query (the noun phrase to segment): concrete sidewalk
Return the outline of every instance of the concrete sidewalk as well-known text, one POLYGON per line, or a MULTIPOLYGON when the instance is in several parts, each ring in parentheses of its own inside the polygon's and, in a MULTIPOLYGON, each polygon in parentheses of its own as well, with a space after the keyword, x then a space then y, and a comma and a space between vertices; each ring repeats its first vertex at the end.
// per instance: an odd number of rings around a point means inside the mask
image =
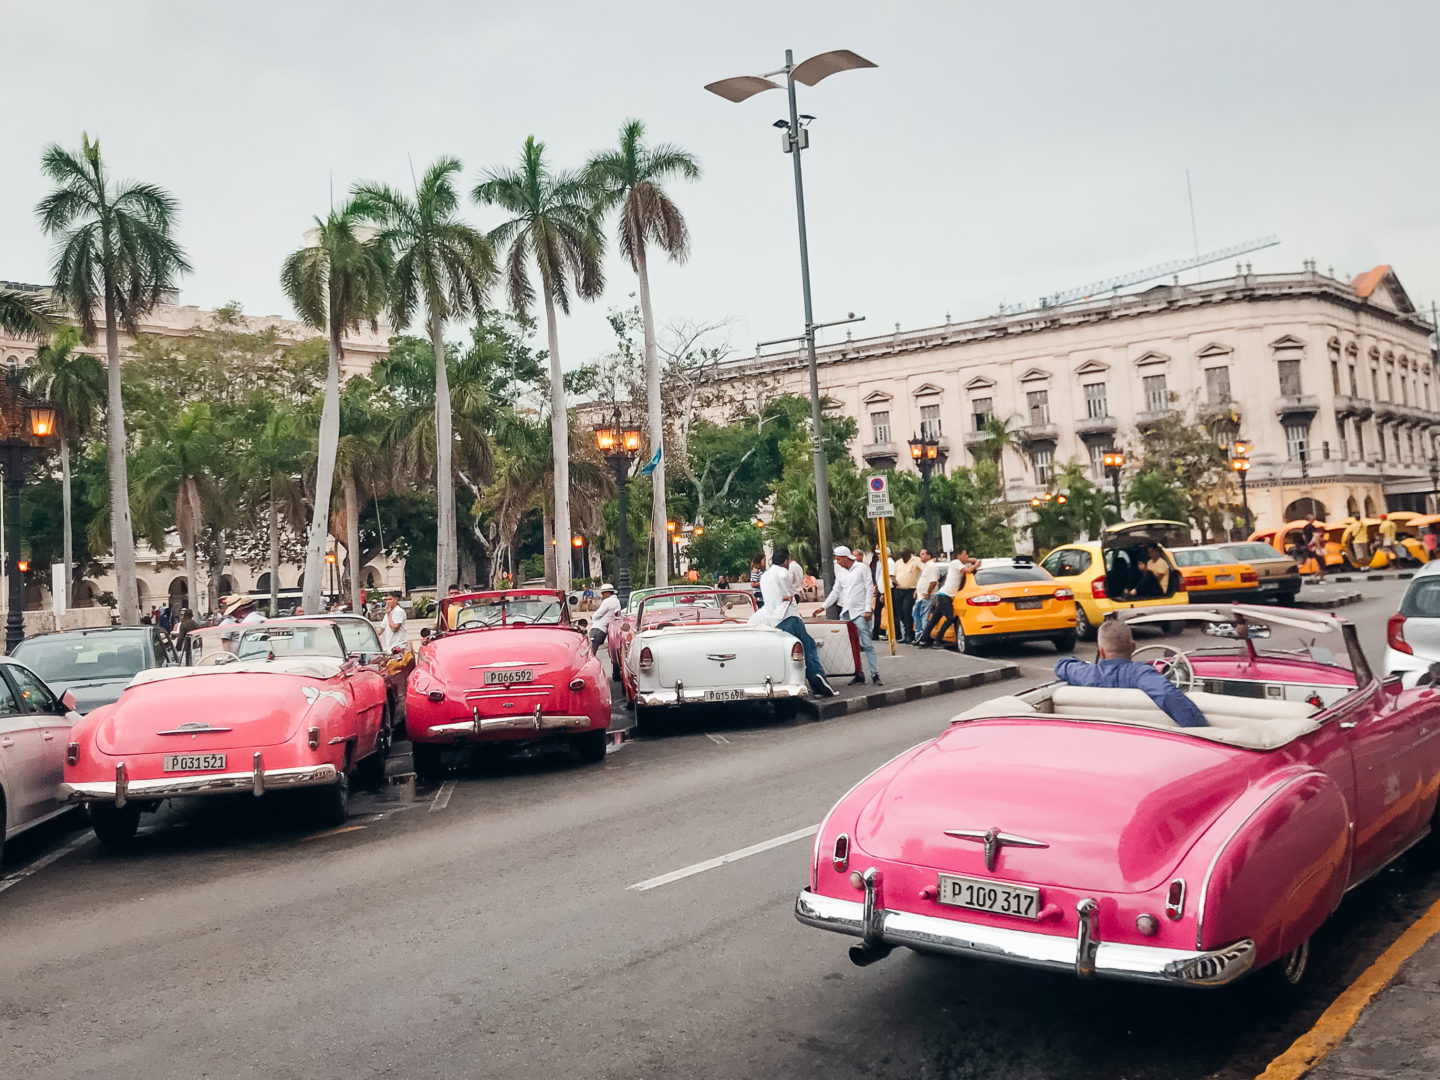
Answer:
POLYGON ((1364 593, 1353 587, 1329 582, 1349 580, 1331 578, 1324 584, 1305 584, 1290 605, 1297 608, 1331 610, 1364 600, 1364 593))
POLYGON ((875 643, 883 686, 875 686, 868 681, 863 685, 853 684, 843 677, 830 679, 840 695, 832 698, 810 698, 801 703, 801 713, 817 719, 825 719, 965 689, 984 683, 1016 678, 1020 673, 1019 666, 1009 661, 956 653, 940 648, 921 649, 908 645, 898 644, 895 657, 889 656, 887 643, 882 640, 875 643))

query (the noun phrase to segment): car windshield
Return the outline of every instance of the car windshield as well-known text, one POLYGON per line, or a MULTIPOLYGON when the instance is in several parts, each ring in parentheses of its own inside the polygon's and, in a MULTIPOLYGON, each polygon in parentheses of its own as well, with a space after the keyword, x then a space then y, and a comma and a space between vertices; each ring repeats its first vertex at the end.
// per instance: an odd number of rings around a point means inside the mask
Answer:
POLYGON ((1033 565, 1013 565, 998 567, 982 567, 974 572, 974 579, 977 585, 986 586, 1017 582, 1051 580, 1051 575, 1041 568, 1033 565))
MULTIPOLYGON (((1354 662, 1338 623, 1328 630, 1290 625, 1279 620, 1267 622, 1264 615, 1247 615, 1244 622, 1257 658, 1309 662, 1354 673, 1354 662)), ((1239 636, 1241 628, 1233 621, 1201 622, 1206 639, 1204 643, 1186 647, 1185 652, 1194 659, 1230 657, 1248 661, 1249 651, 1245 640, 1239 636)), ((1196 625, 1183 616, 1178 616, 1181 625, 1196 625)))
POLYGON ((1225 550, 1241 560, 1263 560, 1284 558, 1279 551, 1269 545, 1257 542, 1249 542, 1226 545, 1225 550))
POLYGON ((1408 618, 1440 618, 1440 576, 1426 576, 1415 579, 1401 600, 1399 614, 1408 618))
POLYGON ((721 590, 708 590, 695 592, 674 592, 653 596, 644 601, 638 613, 638 622, 646 628, 691 622, 728 621, 746 621, 755 610, 754 600, 748 592, 721 590))
POLYGON ((454 629, 487 627, 533 625, 562 626, 562 606, 559 597, 540 595, 524 595, 500 597, 484 597, 466 601, 454 610, 454 629))
POLYGON ((265 659, 294 656, 323 656, 344 660, 345 652, 332 624, 322 623, 311 626, 295 624, 268 626, 257 626, 242 633, 235 651, 240 660, 265 659))
POLYGON ((363 622, 357 619, 343 619, 336 622, 347 650, 351 652, 377 653, 381 651, 376 631, 368 622, 363 622))
POLYGON ((60 634, 23 641, 11 654, 13 658, 22 662, 47 682, 72 682, 108 680, 132 677, 147 666, 145 643, 145 630, 132 633, 109 633, 101 635, 82 635, 60 634))

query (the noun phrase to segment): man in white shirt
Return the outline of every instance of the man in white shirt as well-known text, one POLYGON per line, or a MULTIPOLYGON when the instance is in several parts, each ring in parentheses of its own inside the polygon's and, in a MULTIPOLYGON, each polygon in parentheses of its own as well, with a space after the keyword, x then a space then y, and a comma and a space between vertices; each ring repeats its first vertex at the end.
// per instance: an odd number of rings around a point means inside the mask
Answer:
POLYGON ((798 562, 793 562, 787 547, 777 547, 772 554, 771 565, 761 577, 760 590, 763 603, 759 620, 774 626, 798 639, 804 651, 807 680, 814 692, 821 696, 833 696, 836 692, 825 677, 817 646, 800 618, 797 600, 803 580, 803 569, 798 562))
POLYGON ((934 603, 934 595, 940 585, 940 564, 932 558, 928 550, 922 548, 918 556, 921 566, 915 590, 915 600, 912 618, 914 627, 913 641, 917 645, 923 646, 926 642, 931 613, 934 603))
MULTIPOLYGON (((874 590, 869 567, 855 558, 850 549, 842 545, 833 550, 838 567, 834 586, 824 602, 827 608, 833 604, 840 606, 842 617, 855 626, 872 681, 876 685, 882 685, 878 669, 878 660, 870 631, 870 620, 874 610, 873 599, 874 590)), ((864 673, 858 672, 851 684, 864 684, 864 673)))
POLYGON ((592 617, 589 635, 593 654, 598 653, 598 649, 607 641, 608 626, 614 617, 620 613, 621 606, 615 592, 613 584, 607 582, 601 585, 600 590, 602 598, 592 617))
POLYGON ((406 615, 400 604, 400 593, 396 590, 385 597, 381 639, 383 647, 387 653, 398 647, 403 651, 408 645, 408 634, 406 630, 406 615))
MULTIPOLYGON (((963 551, 952 560, 947 569, 944 581, 934 595, 935 611, 934 626, 918 644, 925 646, 943 646, 945 634, 953 626, 958 637, 962 632, 954 608, 954 602, 964 582, 966 574, 978 568, 979 561, 968 556, 968 551, 963 551)), ((950 648, 954 651, 960 651, 958 643, 950 648)))

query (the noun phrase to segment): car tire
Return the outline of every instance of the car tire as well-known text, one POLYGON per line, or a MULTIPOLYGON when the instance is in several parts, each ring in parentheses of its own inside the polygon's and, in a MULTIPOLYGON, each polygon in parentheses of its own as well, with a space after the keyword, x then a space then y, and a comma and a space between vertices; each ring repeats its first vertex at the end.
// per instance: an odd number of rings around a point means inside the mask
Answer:
POLYGON ((1081 640, 1088 641, 1094 640, 1096 633, 1096 627, 1089 619, 1082 604, 1075 602, 1077 618, 1076 633, 1081 640))
POLYGON ((342 825, 348 820, 348 806, 350 783, 349 773, 342 770, 335 782, 315 790, 315 816, 319 824, 332 827, 342 825))
POLYGON ((386 764, 392 744, 392 715, 390 706, 387 701, 377 737, 374 751, 360 762, 357 768, 357 781, 366 786, 375 786, 384 782, 386 770, 386 764))
POLYGON ((1057 652, 1064 654, 1073 653, 1077 644, 1077 635, 1073 632, 1054 639, 1054 644, 1057 652))
POLYGON ((612 660, 611 667, 612 680, 617 682, 621 681, 622 676, 620 666, 612 660))
POLYGON ((129 842, 134 836, 138 827, 140 811, 139 806, 132 803, 118 808, 108 803, 91 803, 88 809, 91 828, 100 844, 108 846, 120 846, 129 842))
POLYGON ((442 747, 428 743, 412 743, 412 762, 417 781, 427 784, 440 782, 444 776, 444 768, 442 762, 442 747))
POLYGON ((570 744, 582 763, 591 764, 604 762, 610 740, 608 729, 594 729, 571 736, 570 744))
POLYGON ((648 706, 643 706, 636 702, 632 702, 634 726, 637 731, 647 734, 657 734, 659 727, 657 720, 659 709, 648 706))
POLYGON ((1308 987, 1308 976, 1311 969, 1311 939, 1307 938, 1295 949, 1271 963, 1258 974, 1258 979, 1263 985, 1265 997, 1269 999, 1278 998, 1293 1000, 1299 998, 1308 987))

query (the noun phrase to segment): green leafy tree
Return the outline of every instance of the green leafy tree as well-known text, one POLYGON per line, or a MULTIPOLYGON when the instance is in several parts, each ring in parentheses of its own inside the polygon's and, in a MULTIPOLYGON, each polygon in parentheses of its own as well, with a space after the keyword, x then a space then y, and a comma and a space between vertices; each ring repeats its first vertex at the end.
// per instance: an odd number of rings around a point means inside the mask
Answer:
POLYGON ((317 221, 306 246, 288 256, 281 269, 281 284, 302 321, 327 333, 328 363, 318 435, 315 493, 307 539, 303 603, 308 611, 320 610, 327 529, 339 434, 339 384, 343 331, 366 324, 378 325, 378 316, 389 299, 389 269, 385 248, 362 226, 359 210, 353 202, 317 221))
POLYGON ((110 525, 119 615, 122 623, 137 624, 139 615, 134 542, 129 501, 126 428, 122 392, 118 332, 121 325, 133 331, 137 320, 151 310, 191 266, 173 236, 178 204, 166 191, 150 183, 111 181, 102 161, 99 144, 84 136, 78 153, 52 144, 42 153, 42 173, 57 186, 35 208, 42 230, 57 241, 53 265, 54 297, 74 313, 86 343, 95 339, 97 309, 103 313, 107 364, 107 438, 110 481, 110 525))
MULTIPOLYGON (((618 240, 621 251, 637 275, 644 340, 644 373, 651 448, 662 446, 665 423, 662 402, 660 370, 648 272, 648 256, 651 245, 677 263, 688 258, 689 238, 685 219, 662 185, 672 179, 698 180, 701 172, 693 155, 671 144, 646 145, 644 123, 631 119, 621 128, 617 148, 594 155, 586 167, 602 211, 618 210, 618 240)), ((665 463, 663 454, 652 475, 652 525, 657 584, 665 584, 667 555, 665 463)))
POLYGON ((1197 528, 1205 539, 1223 534, 1224 511, 1233 504, 1233 482, 1225 446, 1206 425, 1175 411, 1145 426, 1136 434, 1142 449, 1137 469, 1126 488, 1127 500, 1144 516, 1187 522, 1197 528))
POLYGON ((152 548, 163 551, 165 535, 171 525, 175 527, 184 556, 189 599, 193 605, 198 594, 197 541, 205 525, 205 503, 212 500, 212 476, 221 463, 217 458, 218 443, 210 405, 202 402, 186 406, 165 427, 143 432, 137 456, 137 523, 152 548))
MULTIPOLYGON (((479 313, 496 275, 493 246, 486 236, 458 218, 459 198, 454 181, 462 166, 457 158, 440 158, 431 165, 419 183, 414 198, 385 185, 361 184, 354 189, 358 213, 381 226, 379 242, 388 249, 394 268, 389 307, 392 321, 397 328, 408 326, 423 305, 433 356, 445 356, 444 322, 479 313)), ((439 519, 437 523, 437 583, 451 583, 459 580, 453 457, 455 442, 447 364, 433 364, 433 441, 436 457, 435 479, 439 519)))
MULTIPOLYGON (((551 171, 544 158, 544 144, 530 136, 523 146, 520 168, 491 171, 471 192, 476 202, 502 210, 511 217, 489 233, 493 244, 505 250, 504 269, 507 291, 513 307, 522 314, 528 312, 536 299, 529 268, 532 261, 538 273, 546 317, 550 370, 554 531, 567 537, 571 531, 568 416, 558 341, 557 310, 569 314, 571 289, 582 299, 598 298, 603 288, 603 240, 595 207, 594 188, 581 174, 551 171)), ((554 581, 560 589, 570 588, 569 561, 556 560, 554 581)))
POLYGON ((67 607, 74 604, 74 576, 71 450, 77 441, 90 435, 106 401, 106 373, 96 356, 79 351, 80 333, 75 327, 63 327, 52 341, 40 349, 27 373, 30 390, 53 404, 57 412, 57 431, 60 443, 63 559, 67 607))
POLYGON ((296 412, 285 404, 263 403, 246 418, 246 426, 255 433, 242 460, 242 481, 248 502, 264 507, 267 524, 268 569, 270 588, 269 610, 272 617, 278 613, 278 598, 282 524, 294 529, 302 528, 304 516, 304 491, 301 475, 313 442, 296 412))

